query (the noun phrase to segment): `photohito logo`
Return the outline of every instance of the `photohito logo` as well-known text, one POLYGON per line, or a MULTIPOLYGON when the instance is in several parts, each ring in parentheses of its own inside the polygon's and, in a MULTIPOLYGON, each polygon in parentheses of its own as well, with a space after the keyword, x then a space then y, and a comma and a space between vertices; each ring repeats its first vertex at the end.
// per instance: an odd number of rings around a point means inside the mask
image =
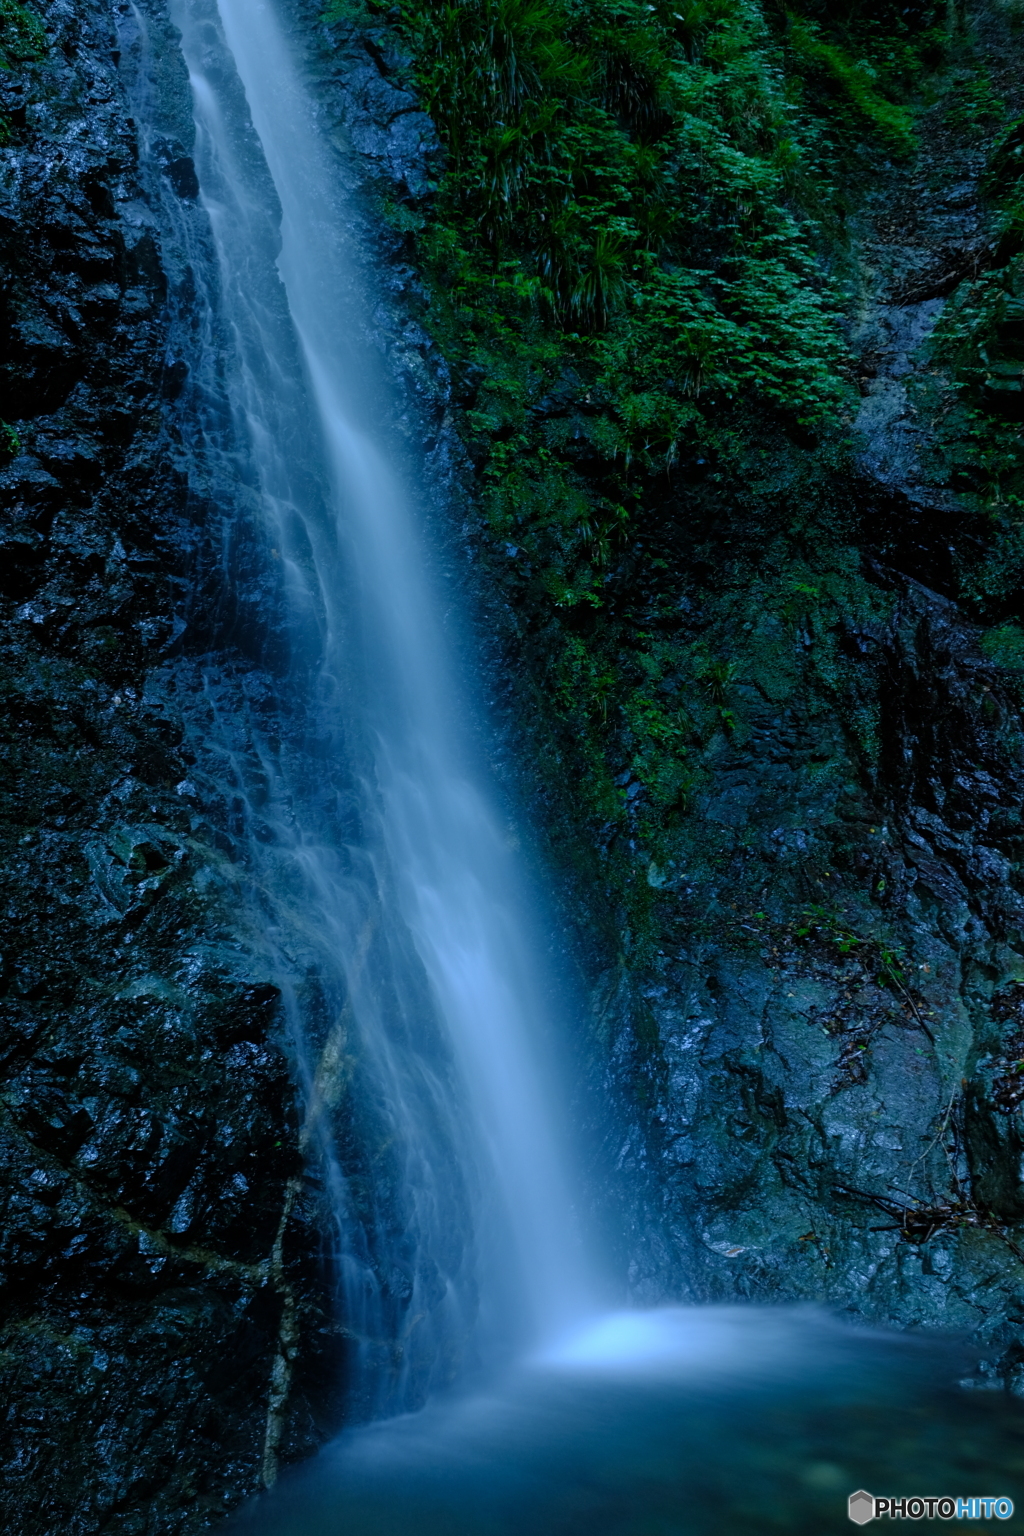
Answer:
POLYGON ((876 1518, 917 1519, 926 1518, 955 1519, 1010 1519, 1014 1510, 1013 1500, 1005 1497, 918 1497, 897 1499, 875 1497, 862 1488, 848 1497, 848 1517, 853 1522, 861 1526, 876 1518))

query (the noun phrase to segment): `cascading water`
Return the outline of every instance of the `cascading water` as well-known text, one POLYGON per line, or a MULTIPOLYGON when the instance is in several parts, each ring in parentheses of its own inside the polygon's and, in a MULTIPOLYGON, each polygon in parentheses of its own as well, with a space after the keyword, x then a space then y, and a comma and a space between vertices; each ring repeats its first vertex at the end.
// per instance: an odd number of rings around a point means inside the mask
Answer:
MULTIPOLYGON (((180 248, 181 323, 191 373, 179 415, 190 479, 207 512, 221 509, 230 590, 260 527, 279 577, 261 600, 281 613, 276 692, 269 700, 221 660, 198 674, 192 716, 201 723, 207 774, 234 806, 232 829, 246 875, 245 921, 285 996, 306 1109, 304 1141, 317 1144, 330 1187, 349 1360, 348 1420, 399 1415, 349 1433, 240 1520, 263 1536, 485 1536, 612 1536, 846 1529, 846 1494, 918 1470, 930 1492, 1019 1435, 1019 1421, 1001 1410, 982 1421, 943 1388, 958 1363, 945 1352, 848 1332, 812 1313, 667 1308, 586 1320, 594 1305, 554 1126, 555 1073, 528 893, 471 753, 415 509, 383 446, 387 400, 366 347, 340 164, 323 136, 270 0, 170 0, 193 82, 201 195, 217 259, 169 195, 164 212, 180 248), (470 1398, 428 1398, 505 1343, 532 1355, 470 1398)), ((266 1471, 272 1481, 287 1388, 287 1339, 270 1390, 266 1471)), ((246 628, 243 603, 208 628, 214 639, 246 628)), ((150 155, 167 162, 152 129, 150 155)), ((146 18, 133 11, 144 51, 146 18)))
MULTIPOLYGON (((207 691, 224 773, 247 804, 247 856, 275 969, 289 1003, 307 1102, 307 1134, 326 1134, 337 1216, 346 1327, 364 1342, 359 1396, 366 1414, 404 1406, 453 1372, 452 1355, 558 1331, 587 1307, 587 1290, 541 1060, 550 1025, 525 913, 526 894, 504 831, 463 743, 464 728, 412 505, 366 420, 366 399, 382 403, 353 286, 337 159, 323 141, 272 7, 252 0, 174 0, 195 100, 197 170, 216 250, 234 426, 235 473, 260 501, 281 577, 292 651, 303 660, 310 748, 288 764, 254 728, 254 762, 243 763, 233 742, 232 702, 207 691), (332 1143, 327 1110, 352 1060, 358 1061, 360 1114, 377 1120, 361 1139, 384 1144, 376 1180, 399 1185, 383 1213, 332 1143), (298 976, 313 969, 329 1022, 313 1043, 298 976), (379 1278, 400 1252, 406 1294, 389 1304, 379 1278), (346 817, 325 815, 319 801, 337 794, 343 776, 346 817), (402 1348, 397 1384, 385 1346, 390 1335, 402 1348)), ((193 453, 226 455, 200 417, 193 453)))

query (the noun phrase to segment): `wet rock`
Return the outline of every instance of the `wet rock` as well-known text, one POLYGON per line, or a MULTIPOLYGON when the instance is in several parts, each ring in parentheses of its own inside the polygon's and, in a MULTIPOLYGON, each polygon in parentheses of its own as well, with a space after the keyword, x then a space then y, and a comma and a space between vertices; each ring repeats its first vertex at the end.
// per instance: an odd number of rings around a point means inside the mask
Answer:
MULTIPOLYGON (((324 1354, 294 1344, 296 1314, 327 1334, 319 1199, 303 1188, 296 1092, 276 987, 237 925, 238 887, 219 847, 228 840, 224 810, 189 744, 190 720, 180 706, 210 625, 190 620, 186 595, 220 556, 179 467, 170 407, 189 376, 179 334, 189 288, 160 210, 159 179, 194 209, 187 80, 161 5, 111 9, 85 0, 58 0, 42 8, 49 46, 44 59, 0 80, 14 132, 0 152, 0 241, 4 270, 0 415, 14 426, 21 450, 0 467, 3 625, 2 976, 0 1139, 0 1294, 5 1452, 0 1488, 5 1527, 22 1533, 195 1530, 272 1476, 276 1459, 314 1444, 330 1384, 305 1392, 324 1354), (153 31, 164 59, 162 110, 169 129, 146 160, 127 96, 139 61, 136 16, 153 31), (288 1402, 274 1387, 287 1353, 288 1402)), ((203 595, 223 613, 210 578, 203 595)), ((223 664, 245 668, 225 646, 223 664)))

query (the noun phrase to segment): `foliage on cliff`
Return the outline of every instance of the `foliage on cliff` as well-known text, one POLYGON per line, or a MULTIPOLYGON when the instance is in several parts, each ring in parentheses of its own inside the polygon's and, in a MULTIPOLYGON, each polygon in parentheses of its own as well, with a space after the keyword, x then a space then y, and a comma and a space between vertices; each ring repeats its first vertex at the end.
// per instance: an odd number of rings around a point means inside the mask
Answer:
MULTIPOLYGON (((37 17, 16 0, 0 0, 0 70, 9 72, 17 67, 40 58, 45 50, 45 34, 37 17)), ((17 434, 9 424, 0 420, 0 465, 19 451, 20 444, 17 434)), ((10 139, 10 124, 5 114, 0 110, 0 146, 6 145, 10 139)))
POLYGON ((45 47, 45 34, 37 16, 16 0, 0 0, 0 68, 9 69, 18 63, 39 58, 45 47))
POLYGON ((943 387, 922 390, 923 401, 941 425, 937 468, 979 516, 984 553, 981 558, 960 561, 964 594, 985 617, 1002 618, 1020 609, 1024 555, 1024 226, 1024 122, 1024 117, 1004 125, 989 153, 982 186, 991 211, 991 240, 971 280, 960 285, 940 321, 931 348, 937 363, 952 376, 943 387))
MULTIPOLYGON (((843 323, 848 199, 873 166, 914 152, 913 89, 943 53, 945 6, 724 0, 472 0, 443 4, 402 0, 387 13, 410 54, 417 92, 437 124, 447 166, 427 215, 411 206, 392 209, 431 285, 429 324, 450 360, 501 580, 525 622, 524 644, 558 737, 550 750, 578 776, 586 811, 608 847, 617 841, 643 854, 654 890, 681 837, 697 836, 693 812, 717 752, 749 734, 745 697, 785 701, 810 669, 819 699, 842 703, 859 752, 875 748, 872 707, 855 700, 836 647, 852 611, 867 623, 880 602, 858 575, 846 478, 854 400, 843 323)), ((361 0, 337 0, 335 15, 376 14, 361 0)))

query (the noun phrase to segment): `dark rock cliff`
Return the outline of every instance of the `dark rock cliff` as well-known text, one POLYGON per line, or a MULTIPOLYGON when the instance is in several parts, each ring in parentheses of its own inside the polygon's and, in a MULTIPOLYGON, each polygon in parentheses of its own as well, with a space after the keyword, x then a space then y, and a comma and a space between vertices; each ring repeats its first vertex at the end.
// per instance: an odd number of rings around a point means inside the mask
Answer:
MULTIPOLYGON (((4 1437, 0 1490, 4 1529, 27 1533, 191 1530, 273 1474, 277 1449, 313 1444, 308 1399, 294 1384, 317 1351, 294 1349, 298 1315, 312 1340, 324 1305, 320 1223, 303 1180, 295 1090, 274 986, 241 923, 234 808, 203 771, 204 686, 268 693, 268 672, 246 637, 245 592, 274 609, 256 541, 225 556, 210 505, 189 483, 175 403, 185 388, 195 278, 161 204, 169 197, 198 226, 188 78, 162 9, 60 0, 44 7, 45 57, 0 77, 11 140, 0 152, 3 291, 0 415, 15 427, 20 445, 1 467, 3 624, 3 1093, 0 1102, 0 1263, 4 1437), (142 158, 129 92, 156 92, 149 156, 142 158), (141 79, 140 19, 163 69, 141 79), (231 591, 218 572, 233 561, 231 591)), ((328 1378, 313 1393, 321 1411, 334 1386, 328 1378)))
MULTIPOLYGON (((978 190, 987 155, 978 133, 957 132, 934 106, 921 117, 921 148, 911 161, 883 167, 851 220, 850 328, 863 400, 856 426, 856 475, 845 494, 857 566, 871 596, 859 621, 830 622, 814 600, 797 601, 788 627, 732 599, 737 700, 749 713, 746 741, 722 742, 701 817, 733 831, 715 840, 722 870, 668 879, 674 894, 658 898, 659 957, 637 1008, 657 1035, 650 1059, 658 1160, 671 1236, 660 1262, 681 1268, 699 1298, 820 1298, 854 1317, 908 1327, 945 1327, 969 1333, 983 1347, 982 1377, 1020 1391, 1024 1356, 1024 1260, 1019 1070, 1023 972, 1021 854, 1024 747, 1019 680, 983 644, 985 629, 956 581, 987 536, 982 518, 954 489, 932 451, 941 410, 920 411, 922 381, 942 378, 942 362, 928 342, 947 301, 987 263, 999 260, 997 232, 978 190), (811 652, 826 652, 826 665, 807 665, 811 652)), ((970 44, 1019 110, 1019 34, 1006 35, 987 6, 968 15, 970 44)))
MULTIPOLYGON (((260 751, 290 759, 292 790, 307 795, 328 839, 352 836, 344 750, 329 771, 334 809, 324 811, 324 724, 309 717, 308 661, 284 625, 278 563, 255 511, 245 445, 233 436, 215 260, 194 166, 191 97, 179 39, 160 0, 138 7, 62 0, 42 8, 46 52, 0 79, 11 140, 1 149, 4 329, 1 417, 16 433, 1 467, 5 564, 3 1059, 0 1302, 7 1456, 0 1474, 0 1508, 19 1533, 193 1531, 274 1479, 279 1463, 309 1453, 342 1419, 369 1411, 352 1393, 352 1331, 337 1304, 336 1234, 318 1122, 330 1122, 334 1158, 365 1205, 387 1336, 358 1342, 380 1356, 382 1380, 403 1370, 397 1339, 410 1301, 403 1192, 388 1180, 372 1105, 358 1105, 359 1071, 339 1070, 344 1025, 300 939, 289 984, 302 1021, 313 1113, 297 1087, 302 1077, 246 856, 265 782, 260 751)), ((416 102, 387 85, 385 62, 361 44, 331 66, 344 121, 338 173, 348 178, 373 307, 368 341, 384 356, 396 388, 393 430, 421 463, 425 445, 441 521, 449 528, 461 451, 445 420, 446 365, 410 313, 421 286, 363 188, 386 182, 423 197, 437 143, 416 102)))

